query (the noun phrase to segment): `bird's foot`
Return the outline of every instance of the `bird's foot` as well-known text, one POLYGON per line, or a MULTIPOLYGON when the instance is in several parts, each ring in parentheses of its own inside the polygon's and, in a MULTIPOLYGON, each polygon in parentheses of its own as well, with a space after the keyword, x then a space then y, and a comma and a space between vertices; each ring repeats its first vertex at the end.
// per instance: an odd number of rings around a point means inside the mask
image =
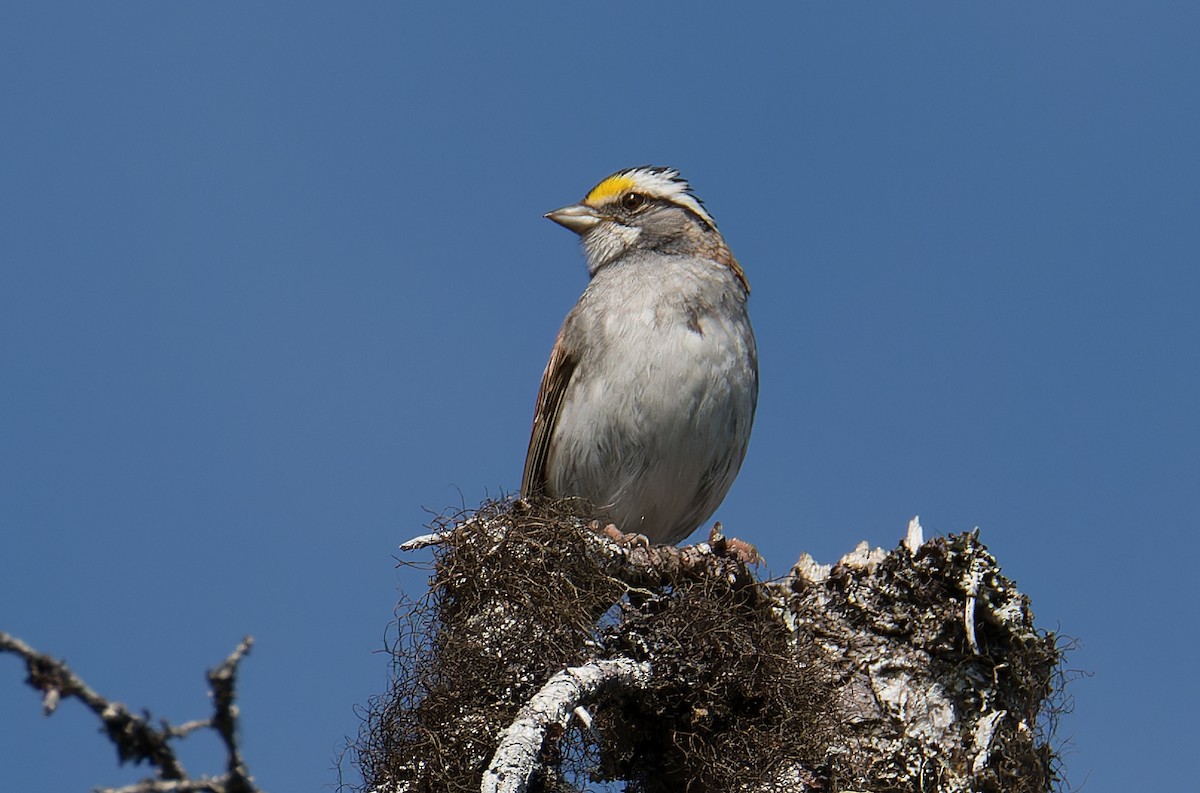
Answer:
POLYGON ((709 544, 714 554, 735 560, 745 565, 759 565, 764 561, 754 545, 736 538, 728 538, 724 536, 721 522, 716 522, 710 531, 709 544))
POLYGON ((599 521, 591 521, 588 526, 595 532, 603 535, 620 546, 628 548, 638 546, 649 549, 650 541, 644 534, 634 533, 625 533, 621 531, 614 524, 609 523, 601 527, 599 521))

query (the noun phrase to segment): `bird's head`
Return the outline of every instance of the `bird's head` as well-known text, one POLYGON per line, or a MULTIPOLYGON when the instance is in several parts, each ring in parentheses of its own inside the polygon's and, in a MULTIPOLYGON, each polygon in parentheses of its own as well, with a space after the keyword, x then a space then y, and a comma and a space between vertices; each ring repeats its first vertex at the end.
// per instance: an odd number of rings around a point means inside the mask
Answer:
POLYGON ((641 166, 616 172, 598 183, 580 202, 549 212, 545 216, 580 235, 587 254, 589 272, 593 275, 607 264, 635 250, 700 256, 730 265, 744 283, 744 278, 710 215, 677 170, 665 167, 641 166))

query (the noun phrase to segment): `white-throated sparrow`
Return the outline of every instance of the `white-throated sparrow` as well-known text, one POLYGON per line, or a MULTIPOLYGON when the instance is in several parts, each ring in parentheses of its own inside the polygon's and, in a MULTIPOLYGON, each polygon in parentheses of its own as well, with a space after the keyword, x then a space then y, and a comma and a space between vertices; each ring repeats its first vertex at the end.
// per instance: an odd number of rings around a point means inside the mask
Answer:
POLYGON ((579 203, 550 212, 546 217, 581 235, 592 280, 560 329, 538 395, 522 484, 524 497, 581 498, 623 532, 643 534, 654 543, 678 543, 714 513, 733 483, 746 452, 757 400, 758 376, 755 340, 747 312, 748 283, 710 215, 675 169, 646 166, 620 171, 603 180, 579 203))

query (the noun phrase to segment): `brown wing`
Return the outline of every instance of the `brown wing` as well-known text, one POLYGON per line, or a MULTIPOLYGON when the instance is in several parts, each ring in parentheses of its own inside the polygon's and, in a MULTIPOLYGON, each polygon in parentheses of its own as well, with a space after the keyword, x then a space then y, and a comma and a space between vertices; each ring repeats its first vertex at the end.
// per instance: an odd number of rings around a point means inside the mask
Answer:
POLYGON ((523 497, 530 498, 544 495, 547 481, 547 466, 550 444, 568 385, 578 364, 577 356, 563 344, 564 333, 560 332, 543 376, 537 398, 530 441, 522 479, 521 492, 523 497))

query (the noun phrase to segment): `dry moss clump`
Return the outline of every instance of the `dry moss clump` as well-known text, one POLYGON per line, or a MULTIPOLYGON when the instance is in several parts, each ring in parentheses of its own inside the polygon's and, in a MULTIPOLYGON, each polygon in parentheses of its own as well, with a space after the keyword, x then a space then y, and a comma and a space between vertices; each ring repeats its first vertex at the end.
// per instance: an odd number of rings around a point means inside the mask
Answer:
POLYGON ((526 700, 555 672, 589 658, 596 636, 597 618, 621 597, 623 586, 605 576, 587 549, 579 520, 558 509, 518 513, 499 503, 489 503, 473 514, 439 518, 432 527, 445 537, 436 549, 429 589, 422 599, 398 606, 398 637, 391 648, 394 664, 390 691, 372 703, 356 751, 368 788, 425 791, 479 791, 481 774, 496 745, 497 735, 526 700))
POLYGON ((608 705, 596 718, 604 739, 601 754, 604 779, 630 780, 627 790, 648 793, 679 791, 794 790, 798 769, 819 769, 836 732, 831 681, 821 672, 823 653, 806 637, 794 638, 771 607, 760 584, 744 575, 712 575, 679 579, 660 595, 625 606, 623 621, 610 632, 610 645, 629 656, 652 661, 654 676, 648 690, 628 693, 608 705))

